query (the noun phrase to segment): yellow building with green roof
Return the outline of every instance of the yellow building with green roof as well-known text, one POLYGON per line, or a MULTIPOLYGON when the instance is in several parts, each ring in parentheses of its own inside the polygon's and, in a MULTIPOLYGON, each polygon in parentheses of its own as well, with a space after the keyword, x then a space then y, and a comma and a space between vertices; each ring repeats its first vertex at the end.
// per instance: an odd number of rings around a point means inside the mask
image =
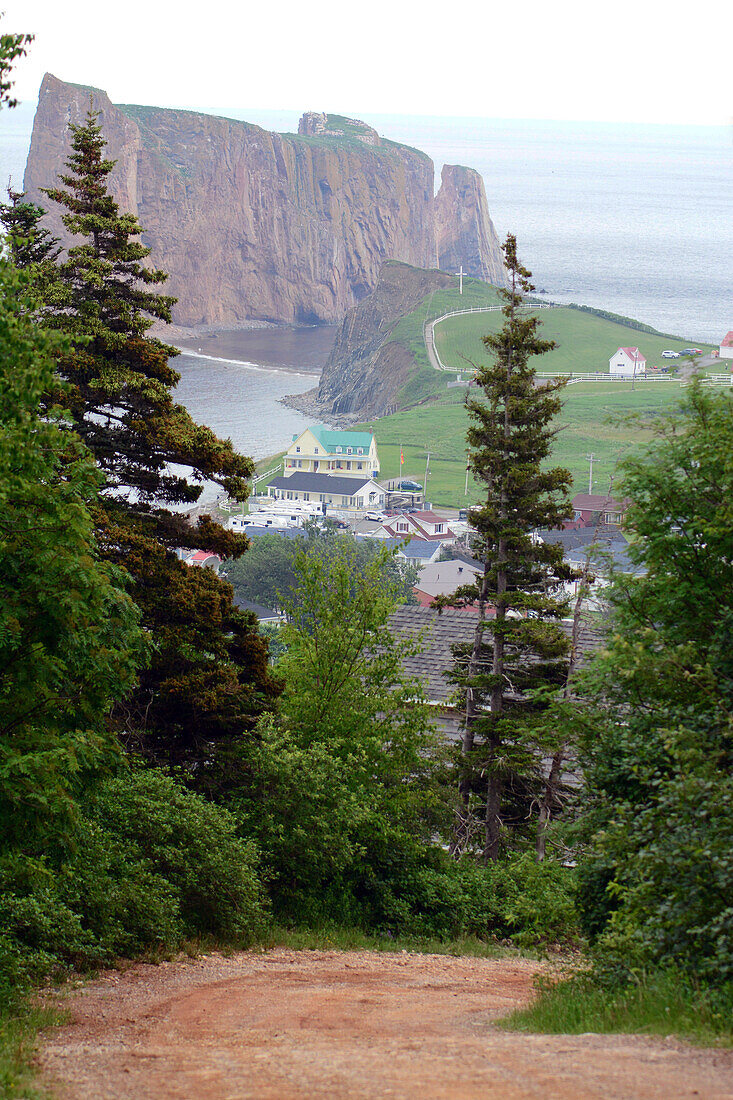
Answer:
POLYGON ((296 472, 330 474, 340 477, 377 478, 380 468, 375 438, 372 433, 361 431, 341 431, 320 426, 312 426, 295 436, 285 455, 283 473, 286 478, 296 472))

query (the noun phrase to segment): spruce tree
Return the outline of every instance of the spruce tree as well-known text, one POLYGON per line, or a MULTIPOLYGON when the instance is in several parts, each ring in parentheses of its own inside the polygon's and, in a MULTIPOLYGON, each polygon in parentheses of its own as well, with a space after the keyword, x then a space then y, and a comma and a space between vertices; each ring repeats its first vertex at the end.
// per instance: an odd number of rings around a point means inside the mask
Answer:
POLYGON ((475 477, 484 487, 483 501, 470 515, 477 537, 474 553, 484 568, 474 584, 459 589, 452 602, 478 604, 474 641, 458 655, 456 677, 465 698, 459 816, 453 848, 458 853, 473 845, 478 829, 484 834, 480 845, 485 861, 499 857, 504 827, 523 823, 541 782, 541 715, 544 705, 537 690, 562 686, 567 672, 568 641, 558 622, 568 607, 556 594, 571 574, 559 546, 538 542, 531 532, 539 528, 555 527, 572 513, 567 496, 572 477, 567 469, 543 469, 555 433, 551 425, 560 407, 561 380, 538 384, 530 360, 555 346, 539 336, 539 319, 523 308, 523 294, 533 289, 529 272, 518 262, 515 238, 509 234, 503 248, 510 286, 503 292, 505 321, 501 331, 482 340, 495 361, 477 370, 476 381, 481 396, 467 398, 469 461, 475 477))
POLYGON ((4 228, 8 245, 9 259, 17 269, 32 269, 38 265, 52 263, 58 259, 61 251, 58 240, 46 229, 40 223, 46 212, 43 208, 26 200, 24 193, 15 191, 9 185, 7 191, 9 203, 0 203, 0 223, 4 228))
POLYGON ((61 219, 69 233, 82 241, 71 245, 57 272, 65 293, 47 306, 45 321, 70 337, 70 350, 57 362, 76 431, 94 455, 105 480, 97 516, 98 539, 106 557, 125 566, 135 579, 132 594, 155 641, 155 655, 137 690, 117 716, 123 734, 154 761, 184 768, 193 783, 208 788, 220 783, 219 752, 241 736, 278 691, 268 671, 266 647, 256 630, 256 620, 233 607, 231 587, 205 570, 188 567, 175 557, 176 548, 205 549, 233 559, 246 550, 247 540, 203 516, 194 527, 182 511, 172 511, 166 506, 192 504, 199 498, 203 480, 215 481, 237 499, 245 499, 254 464, 206 428, 196 424, 171 394, 180 377, 169 362, 179 351, 148 333, 155 320, 169 322, 174 299, 157 293, 167 275, 145 263, 150 251, 139 240, 141 229, 133 214, 122 213, 107 188, 114 162, 104 158, 105 140, 91 105, 83 125, 72 127, 71 153, 60 185, 44 192, 67 211, 61 219))

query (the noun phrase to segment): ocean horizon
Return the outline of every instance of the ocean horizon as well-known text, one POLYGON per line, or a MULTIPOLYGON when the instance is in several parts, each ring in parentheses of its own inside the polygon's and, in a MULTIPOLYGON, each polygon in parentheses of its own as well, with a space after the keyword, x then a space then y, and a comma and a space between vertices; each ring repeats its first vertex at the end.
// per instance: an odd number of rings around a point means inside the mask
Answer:
MULTIPOLYGON (((631 317, 665 332, 696 341, 718 342, 733 325, 733 127, 433 117, 373 114, 363 119, 386 137, 421 149, 435 161, 437 189, 443 164, 463 164, 478 170, 484 179, 490 213, 500 239, 514 232, 524 264, 532 270, 535 286, 553 300, 588 305, 631 317)), ((27 102, 0 114, 0 180, 20 189, 36 105, 27 102)), ((237 118, 280 132, 295 132, 301 112, 216 108, 202 112, 237 118)))

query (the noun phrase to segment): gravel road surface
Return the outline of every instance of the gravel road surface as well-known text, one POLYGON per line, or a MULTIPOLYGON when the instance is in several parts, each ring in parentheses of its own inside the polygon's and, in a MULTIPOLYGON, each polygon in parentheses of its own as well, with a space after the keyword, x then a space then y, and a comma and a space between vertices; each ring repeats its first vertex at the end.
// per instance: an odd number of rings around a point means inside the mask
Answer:
POLYGON ((519 959, 478 959, 409 954, 276 950, 264 953, 239 953, 227 958, 216 955, 154 966, 137 964, 122 972, 112 971, 66 995, 71 1021, 48 1036, 39 1054, 43 1078, 60 1100, 358 1100, 388 1097, 428 1100, 666 1100, 693 1097, 717 1100, 733 1097, 733 1052, 699 1050, 673 1040, 623 1036, 547 1036, 504 1033, 492 1022, 530 999, 537 963, 519 959))

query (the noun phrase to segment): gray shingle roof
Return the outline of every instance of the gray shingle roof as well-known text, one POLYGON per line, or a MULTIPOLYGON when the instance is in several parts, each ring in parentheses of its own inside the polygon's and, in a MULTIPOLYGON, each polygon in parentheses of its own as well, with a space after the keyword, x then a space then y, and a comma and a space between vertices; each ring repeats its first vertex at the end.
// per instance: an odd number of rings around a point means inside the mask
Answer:
MULTIPOLYGON (((455 688, 444 675, 453 668, 452 644, 472 642, 478 617, 475 613, 454 609, 446 609, 439 613, 436 609, 402 605, 390 616, 390 625, 396 636, 416 638, 422 633, 423 652, 406 658, 403 666, 406 673, 420 681, 429 701, 446 705, 455 688)), ((579 659, 582 664, 602 644, 603 632, 601 628, 581 623, 579 642, 579 659)), ((559 624, 570 635, 573 623, 564 621, 559 624)))
POLYGON ((350 496, 372 480, 370 477, 340 477, 327 474, 303 472, 296 472, 286 477, 282 476, 273 479, 268 485, 280 489, 289 489, 293 491, 310 491, 350 496))

